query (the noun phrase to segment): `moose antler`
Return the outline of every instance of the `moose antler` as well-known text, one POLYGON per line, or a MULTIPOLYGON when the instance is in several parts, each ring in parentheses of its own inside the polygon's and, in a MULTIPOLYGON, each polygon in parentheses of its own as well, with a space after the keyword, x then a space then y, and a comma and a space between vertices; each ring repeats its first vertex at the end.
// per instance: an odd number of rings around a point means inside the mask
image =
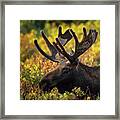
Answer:
POLYGON ((44 39, 51 53, 51 56, 46 54, 39 46, 37 40, 34 41, 35 44, 40 53, 47 58, 53 61, 54 62, 58 62, 58 60, 56 58, 56 54, 58 53, 54 46, 50 43, 43 31, 41 31, 42 36, 44 39))
MULTIPOLYGON (((36 47, 42 55, 51 60, 54 62, 59 62, 56 57, 56 54, 59 52, 56 48, 56 47, 51 44, 47 38, 44 32, 42 31, 41 30, 41 34, 45 41, 51 53, 51 56, 47 54, 42 50, 38 44, 37 40, 34 41, 34 43, 36 46, 36 47)), ((72 36, 69 30, 70 29, 66 30, 66 31, 63 35, 62 32, 62 28, 63 27, 59 26, 58 31, 58 38, 60 42, 61 45, 65 46, 68 41, 72 38, 72 36)))
POLYGON ((74 31, 71 29, 65 30, 67 31, 63 34, 62 35, 62 30, 61 25, 58 29, 58 38, 56 38, 56 42, 57 43, 53 42, 53 45, 50 43, 45 34, 43 31, 41 32, 42 36, 44 39, 48 47, 51 52, 51 56, 45 53, 39 46, 36 39, 34 42, 35 44, 40 53, 46 57, 47 58, 53 61, 54 62, 58 62, 60 61, 56 58, 56 54, 59 53, 63 55, 65 57, 71 62, 69 63, 76 63, 78 59, 77 58, 92 46, 92 45, 96 40, 98 32, 97 34, 96 30, 94 30, 90 29, 88 34, 87 35, 86 28, 83 28, 83 38, 81 42, 79 42, 77 37, 74 31), (74 37, 75 43, 75 53, 74 51, 73 55, 69 55, 65 50, 63 46, 64 46, 70 41, 72 37, 74 37))
POLYGON ((75 51, 73 55, 72 56, 67 53, 62 45, 58 39, 57 37, 56 39, 56 43, 54 42, 53 44, 59 52, 67 58, 70 62, 71 63, 75 63, 78 57, 91 47, 94 42, 96 41, 97 36, 98 32, 97 34, 96 30, 89 30, 89 31, 88 35, 85 28, 83 28, 83 31, 84 35, 83 36, 83 40, 79 43, 78 39, 75 33, 71 28, 70 31, 74 38, 75 42, 75 51))
POLYGON ((92 45, 96 40, 98 32, 97 34, 96 30, 89 30, 89 31, 88 35, 85 28, 83 28, 83 34, 84 32, 83 39, 80 43, 79 43, 78 39, 75 33, 75 31, 74 33, 72 29, 70 30, 74 38, 75 42, 75 52, 73 56, 72 56, 74 60, 77 58, 92 46, 92 45))

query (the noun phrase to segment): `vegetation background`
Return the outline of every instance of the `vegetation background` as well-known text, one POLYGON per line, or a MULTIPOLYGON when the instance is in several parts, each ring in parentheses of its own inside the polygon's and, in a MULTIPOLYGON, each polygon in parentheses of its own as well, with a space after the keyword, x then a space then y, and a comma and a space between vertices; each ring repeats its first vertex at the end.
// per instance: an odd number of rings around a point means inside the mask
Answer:
MULTIPOLYGON (((41 47, 46 53, 50 54, 48 49, 40 33, 41 29, 42 31, 43 29, 47 36, 50 41, 51 42, 55 41, 55 39, 58 35, 58 26, 61 25, 62 27, 63 33, 69 28, 73 29, 78 37, 80 42, 82 39, 83 31, 82 31, 84 26, 88 31, 92 28, 96 29, 98 33, 97 39, 90 49, 89 49, 83 54, 79 57, 80 61, 84 64, 90 66, 100 66, 100 21, 98 20, 78 20, 80 21, 72 20, 68 20, 64 21, 60 20, 56 21, 54 20, 50 21, 44 20, 43 21, 37 20, 21 20, 20 23, 20 99, 23 100, 71 100, 86 99, 88 100, 93 98, 85 93, 86 92, 81 91, 80 88, 74 88, 71 93, 66 91, 66 92, 62 94, 60 93, 59 92, 57 88, 53 88, 50 92, 44 92, 40 89, 38 84, 43 76, 48 72, 54 69, 57 65, 57 63, 55 63, 45 58, 39 53, 35 47, 34 42, 35 39, 37 39, 41 47)), ((74 51, 74 40, 72 39, 65 47, 65 49, 69 52, 72 48, 74 51)), ((100 99, 99 95, 93 99, 100 99)))

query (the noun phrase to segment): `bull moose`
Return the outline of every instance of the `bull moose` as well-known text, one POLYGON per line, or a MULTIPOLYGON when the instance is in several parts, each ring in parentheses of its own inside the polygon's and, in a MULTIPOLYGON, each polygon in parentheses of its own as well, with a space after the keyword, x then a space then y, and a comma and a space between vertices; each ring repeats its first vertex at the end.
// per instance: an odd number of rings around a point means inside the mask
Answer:
POLYGON ((34 43, 39 52, 45 57, 50 60, 54 62, 57 62, 61 64, 59 64, 57 67, 50 72, 45 75, 39 83, 40 88, 44 91, 48 91, 52 89, 53 87, 57 87, 60 93, 62 93, 66 91, 70 91, 75 87, 79 87, 82 89, 80 90, 86 91, 86 90, 88 87, 91 94, 96 95, 100 94, 100 66, 89 67, 89 66, 82 64, 78 58, 81 55, 86 51, 95 43, 98 33, 95 29, 90 29, 88 33, 86 29, 87 28, 83 28, 83 38, 81 42, 79 42, 78 38, 75 33, 72 29, 68 29, 63 35, 62 31, 62 27, 60 26, 58 29, 58 36, 55 43, 54 41, 52 45, 43 31, 41 31, 41 34, 45 41, 51 53, 51 55, 46 54, 40 47, 38 44, 37 40, 34 41, 34 43), (66 51, 64 47, 72 38, 74 39, 75 43, 75 49, 71 54, 67 52, 66 51), (58 60, 57 56, 56 58, 57 54, 60 56, 62 55, 66 60, 65 61, 61 63, 59 58, 58 60))

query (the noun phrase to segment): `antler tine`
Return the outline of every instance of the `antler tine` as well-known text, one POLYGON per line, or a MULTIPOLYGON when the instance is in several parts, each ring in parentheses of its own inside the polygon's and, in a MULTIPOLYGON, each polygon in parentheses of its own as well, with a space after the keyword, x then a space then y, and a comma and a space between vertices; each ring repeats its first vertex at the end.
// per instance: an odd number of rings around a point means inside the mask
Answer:
POLYGON ((42 30, 41 32, 42 36, 44 39, 48 47, 51 52, 53 57, 55 57, 55 56, 57 53, 57 51, 51 43, 50 43, 45 34, 42 30))
POLYGON ((47 58, 55 62, 59 62, 58 61, 56 58, 56 54, 58 53, 55 47, 50 43, 45 34, 42 30, 41 32, 42 36, 44 39, 49 49, 52 54, 51 56, 46 54, 39 46, 36 39, 34 42, 35 44, 40 53, 47 58))
POLYGON ((92 45, 96 40, 98 32, 97 34, 96 30, 90 30, 88 36, 86 30, 87 29, 83 28, 84 36, 83 35, 83 40, 79 43, 78 39, 75 33, 74 33, 72 29, 70 30, 74 38, 75 42, 75 52, 73 56, 74 61, 76 58, 77 58, 92 46, 92 45))
POLYGON ((83 39, 85 39, 87 35, 87 32, 85 28, 83 26, 83 39))
POLYGON ((58 28, 58 36, 59 38, 62 34, 62 27, 60 25, 58 28))
POLYGON ((74 33, 72 29, 70 29, 71 32, 74 38, 75 42, 75 50, 76 52, 79 46, 79 42, 77 37, 75 33, 75 31, 74 33))
POLYGON ((72 39, 72 36, 70 32, 70 29, 67 29, 63 34, 62 31, 62 27, 60 25, 58 28, 58 38, 61 44, 64 46, 72 39))

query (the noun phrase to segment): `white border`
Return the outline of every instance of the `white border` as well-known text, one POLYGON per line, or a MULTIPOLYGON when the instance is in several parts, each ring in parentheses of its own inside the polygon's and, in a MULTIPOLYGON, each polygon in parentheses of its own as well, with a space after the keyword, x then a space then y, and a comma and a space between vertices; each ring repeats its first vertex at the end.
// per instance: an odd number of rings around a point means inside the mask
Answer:
POLYGON ((70 6, 62 5, 5 5, 5 115, 115 115, 115 5, 68 5, 70 6), (57 101, 46 101, 42 100, 30 101, 29 100, 25 101, 20 100, 19 96, 20 92, 19 88, 20 86, 19 82, 20 70, 19 66, 20 64, 20 37, 20 19, 29 20, 33 19, 40 20, 66 20, 100 20, 101 25, 100 28, 101 29, 100 34, 100 40, 101 44, 100 48, 101 56, 100 63, 101 61, 101 78, 100 82, 101 86, 101 96, 99 101, 62 101, 63 100, 57 101))

